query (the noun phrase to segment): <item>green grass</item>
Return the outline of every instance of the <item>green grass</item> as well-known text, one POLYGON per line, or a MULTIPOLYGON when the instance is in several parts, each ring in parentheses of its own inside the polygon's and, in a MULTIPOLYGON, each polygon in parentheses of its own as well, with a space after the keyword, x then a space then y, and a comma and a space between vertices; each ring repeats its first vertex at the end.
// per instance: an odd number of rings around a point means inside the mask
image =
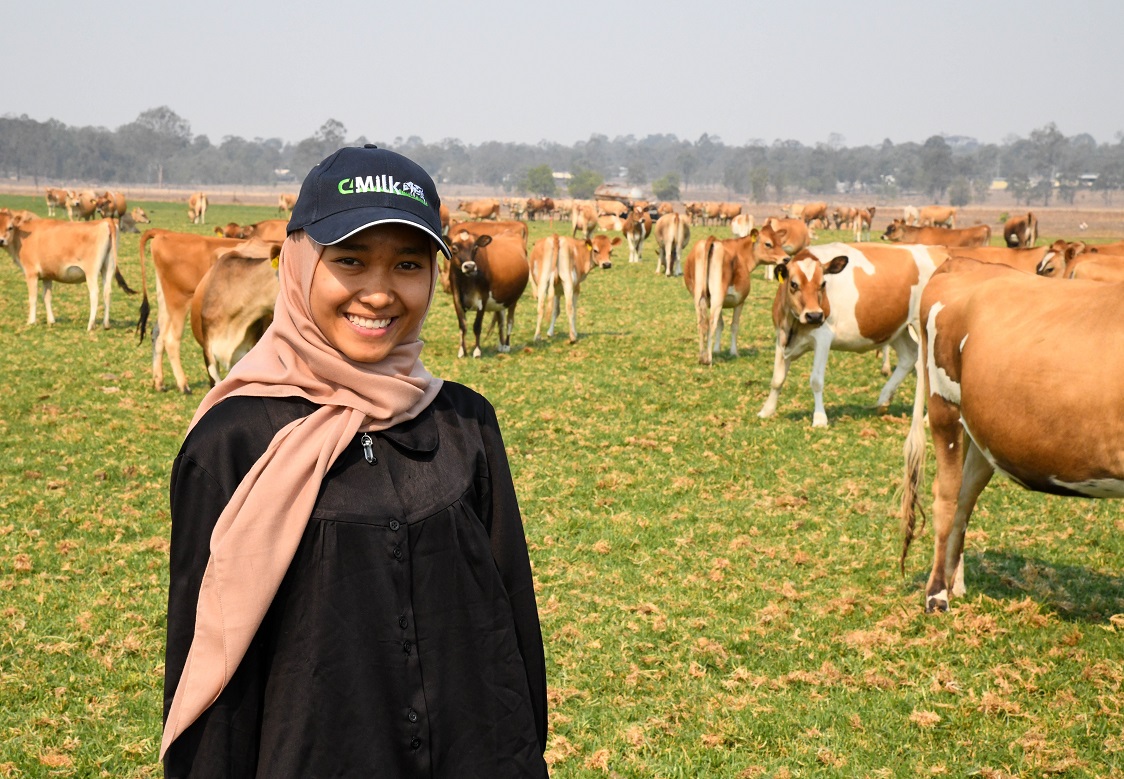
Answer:
MULTIPOLYGON (((997 477, 984 493, 967 538, 967 594, 945 615, 922 614, 922 590, 930 561, 931 534, 917 541, 901 576, 895 498, 914 383, 908 378, 885 416, 872 409, 883 380, 874 355, 832 354, 824 393, 831 427, 811 430, 810 355, 795 362, 775 419, 758 420, 772 371, 771 283, 756 277, 741 331, 742 356, 697 365, 693 310, 683 282, 655 276, 653 244, 635 266, 620 246, 611 271, 594 270, 582 291, 578 343, 532 341, 535 305, 528 295, 519 309, 511 355, 497 355, 493 333, 480 360, 455 358, 459 338, 450 300, 439 293, 425 330, 425 362, 433 373, 476 387, 497 405, 530 540, 549 666, 551 733, 548 751, 553 777, 1124 776, 1124 525, 1118 504, 1037 496, 997 477)), ((159 740, 167 560, 169 467, 205 385, 201 354, 188 332, 183 359, 196 394, 155 393, 150 382, 151 345, 136 342, 137 301, 114 289, 112 329, 86 334, 87 301, 83 286, 55 285, 56 326, 26 326, 25 284, 11 266, 0 277, 0 452, 0 777, 124 777, 161 775, 156 759, 159 740)), ((272 207, 211 206, 207 226, 189 226, 181 204, 143 203, 158 226, 201 233, 227 221, 249 222, 276 216, 272 207)), ((136 235, 121 239, 121 270, 134 288, 140 283, 136 235)), ((0 205, 45 211, 39 199, 8 197, 0 205)), ((532 240, 550 232, 546 223, 532 223, 532 240)))

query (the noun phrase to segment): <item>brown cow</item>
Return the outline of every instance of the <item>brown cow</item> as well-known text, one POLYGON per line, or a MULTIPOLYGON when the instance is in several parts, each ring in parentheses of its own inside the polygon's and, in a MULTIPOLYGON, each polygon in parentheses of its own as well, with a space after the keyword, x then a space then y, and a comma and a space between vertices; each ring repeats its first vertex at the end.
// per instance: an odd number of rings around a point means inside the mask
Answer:
POLYGON ((47 188, 45 191, 46 203, 49 217, 54 217, 56 212, 56 208, 61 205, 67 210, 69 219, 73 222, 72 209, 70 202, 71 198, 76 194, 72 191, 52 188, 47 188))
POLYGON ((795 218, 782 218, 770 217, 766 219, 765 225, 770 227, 776 232, 776 238, 791 257, 811 244, 811 234, 803 220, 795 218))
POLYGON ((590 239, 580 240, 555 234, 536 241, 530 256, 530 271, 537 304, 537 319, 534 340, 541 340, 542 324, 548 308, 552 311, 547 332, 548 338, 553 336, 556 321, 560 312, 560 296, 565 299, 569 328, 569 343, 577 342, 576 316, 581 284, 594 266, 604 269, 611 268, 611 252, 613 247, 620 244, 622 238, 616 237, 611 240, 605 235, 598 235, 590 239))
POLYGON ((500 206, 498 201, 489 198, 464 201, 459 202, 458 210, 463 212, 475 219, 484 219, 499 220, 500 206))
POLYGON ((695 243, 688 256, 684 269, 684 281, 694 300, 698 330, 700 364, 711 365, 713 355, 719 351, 723 326, 723 309, 732 309, 730 355, 734 357, 738 356, 737 337, 741 312, 750 290, 750 274, 760 264, 772 265, 787 260, 787 255, 777 243, 772 227, 764 227, 761 231, 753 230, 747 237, 719 240, 710 236, 695 243))
POLYGON ((463 230, 456 231, 450 230, 450 282, 454 305, 460 330, 460 343, 458 357, 466 356, 467 311, 475 311, 474 328, 475 344, 472 354, 475 359, 482 355, 480 346, 481 326, 485 313, 493 311, 499 330, 498 352, 505 353, 510 351, 510 337, 513 329, 515 308, 527 284, 530 271, 523 238, 513 233, 502 233, 496 236, 484 235, 475 238, 463 230))
POLYGON ((68 215, 76 216, 80 220, 88 221, 93 220, 98 217, 97 209, 98 197, 93 191, 87 190, 79 192, 75 192, 68 202, 69 207, 68 211, 68 215))
POLYGON ((142 207, 134 207, 130 212, 121 216, 119 223, 119 232, 140 233, 137 224, 150 224, 150 219, 142 207))
POLYGON ((1004 265, 1029 273, 1055 278, 1062 277, 1066 264, 1066 257, 1072 257, 1084 244, 1071 244, 1059 239, 1051 245, 1026 249, 990 246, 972 247, 960 247, 950 250, 950 256, 970 258, 980 262, 1004 265))
POLYGON ((898 356, 898 364, 881 391, 877 405, 884 412, 898 386, 915 366, 917 348, 908 326, 917 320, 917 306, 921 290, 936 267, 949 257, 943 247, 834 243, 808 247, 786 263, 777 266, 778 285, 773 308, 773 320, 777 335, 774 368, 770 394, 758 415, 764 419, 773 415, 792 360, 806 352, 815 350, 810 382, 814 398, 813 427, 827 426, 828 421, 822 400, 829 350, 865 352, 890 345, 898 356))
POLYGON ((554 200, 549 197, 538 198, 536 197, 527 198, 526 205, 526 210, 527 220, 534 221, 540 216, 544 214, 549 215, 553 213, 555 206, 554 200))
POLYGON ((883 240, 913 244, 936 245, 950 247, 974 247, 985 246, 991 241, 991 227, 985 224, 977 225, 969 228, 955 229, 936 227, 914 227, 907 225, 900 219, 894 219, 887 228, 883 236, 883 240))
POLYGON ((271 322, 279 286, 274 261, 280 253, 281 244, 249 241, 219 256, 214 265, 203 276, 192 297, 191 320, 193 334, 203 350, 206 368, 212 387, 256 344, 271 322))
POLYGON ((657 205, 657 217, 672 213, 675 211, 673 204, 669 202, 662 202, 657 205))
POLYGON ((922 207, 918 212, 919 227, 932 227, 941 226, 953 229, 955 228, 956 207, 948 206, 938 206, 934 205, 922 207))
POLYGON ((656 274, 663 272, 667 277, 682 274, 681 264, 682 254, 690 238, 690 219, 675 213, 659 217, 653 229, 657 244, 657 257, 656 274))
POLYGON ((598 214, 607 214, 621 217, 622 219, 626 217, 630 209, 628 205, 622 202, 614 200, 595 200, 595 206, 598 214))
POLYGON ((806 225, 810 225, 814 220, 822 220, 826 224, 828 217, 828 204, 822 201, 818 201, 805 204, 800 212, 800 216, 804 221, 806 225))
POLYGON ((869 240, 871 227, 876 210, 875 206, 861 207, 856 209, 853 224, 854 234, 856 243, 864 239, 869 240))
POLYGON ((203 192, 197 192, 191 194, 188 199, 188 218, 191 223, 196 224, 205 224, 205 216, 208 204, 208 200, 207 195, 203 192))
POLYGON ((97 312, 99 275, 102 283, 103 327, 109 328, 111 287, 114 279, 125 292, 134 295, 116 266, 117 252, 117 228, 111 219, 103 219, 91 224, 75 224, 47 219, 24 221, 10 212, 0 211, 0 241, 23 273, 27 287, 29 308, 27 324, 35 324, 39 281, 43 280, 43 300, 48 324, 56 323, 52 307, 52 282, 69 283, 86 282, 90 305, 87 330, 93 330, 97 312))
POLYGON ((575 204, 572 209, 571 215, 572 229, 571 237, 576 236, 579 231, 583 233, 583 237, 586 241, 590 239, 598 226, 598 216, 597 211, 593 206, 586 204, 575 204))
POLYGON ((734 216, 730 222, 730 227, 734 237, 742 238, 748 236, 754 228, 754 218, 752 214, 747 213, 743 213, 734 216))
POLYGON ((283 242, 286 237, 288 220, 283 219, 270 219, 247 225, 241 225, 231 222, 222 227, 216 226, 213 231, 216 236, 247 240, 255 237, 268 242, 283 242))
POLYGON ((278 213, 291 213, 297 201, 297 195, 290 193, 279 193, 278 200, 278 213))
POLYGON ((634 206, 621 228, 629 247, 629 263, 636 263, 640 262, 644 242, 651 233, 653 224, 649 212, 638 206, 634 206))
POLYGON ((222 254, 243 244, 244 240, 182 233, 156 228, 146 231, 140 238, 139 246, 143 295, 137 329, 139 337, 143 342, 150 311, 146 281, 147 247, 151 241, 152 258, 156 273, 157 324, 153 332, 153 386, 159 391, 164 390, 163 355, 166 349, 178 390, 186 394, 191 392, 180 358, 180 349, 185 322, 193 294, 204 275, 222 254))
POLYGON ((721 223, 727 225, 731 224, 732 220, 742 214, 743 207, 740 203, 730 202, 723 202, 719 204, 718 215, 721 223))
POLYGON ((1023 216, 1015 216, 1006 220, 1003 231, 1003 235, 1008 247, 1015 248, 1026 248, 1033 247, 1038 237, 1038 220, 1031 211, 1023 216))
POLYGON ((937 462, 933 494, 934 557, 924 596, 926 611, 947 611, 951 597, 965 594, 963 555, 965 535, 976 501, 997 469, 1028 490, 1085 498, 1124 497, 1124 460, 1119 452, 1124 435, 1124 394, 1118 390, 1124 380, 1124 325, 1119 317, 1124 285, 1076 281, 1055 283, 998 266, 955 258, 932 276, 921 296, 919 371, 911 428, 903 451, 906 465, 902 494, 902 570, 912 537, 925 467, 925 407, 937 462))
POLYGON ((104 218, 120 219, 126 212, 127 205, 125 196, 121 193, 117 192, 106 191, 100 196, 96 200, 95 206, 99 214, 104 218))
POLYGON ((859 210, 852 206, 836 206, 832 212, 832 220, 836 230, 844 229, 844 225, 848 229, 853 229, 855 218, 859 210))

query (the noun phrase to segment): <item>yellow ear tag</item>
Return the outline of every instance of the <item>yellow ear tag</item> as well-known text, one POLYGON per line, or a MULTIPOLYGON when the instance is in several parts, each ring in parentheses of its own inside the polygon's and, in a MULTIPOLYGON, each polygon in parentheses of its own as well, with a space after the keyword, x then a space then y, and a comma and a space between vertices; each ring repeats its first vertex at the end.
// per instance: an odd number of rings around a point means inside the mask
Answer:
POLYGON ((279 255, 272 258, 271 263, 272 267, 274 271, 278 271, 279 267, 279 255))

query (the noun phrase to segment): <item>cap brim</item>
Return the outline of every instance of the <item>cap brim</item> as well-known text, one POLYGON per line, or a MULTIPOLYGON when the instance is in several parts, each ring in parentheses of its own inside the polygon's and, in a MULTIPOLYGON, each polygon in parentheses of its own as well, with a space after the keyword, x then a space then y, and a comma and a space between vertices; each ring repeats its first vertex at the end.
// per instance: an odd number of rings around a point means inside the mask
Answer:
POLYGON ((450 250, 441 236, 435 232, 422 218, 403 210, 390 208, 359 208, 333 214, 303 228, 306 233, 316 242, 322 245, 334 245, 363 230, 376 225, 398 223, 413 226, 429 235, 436 243, 439 249, 447 258, 451 257, 450 250))

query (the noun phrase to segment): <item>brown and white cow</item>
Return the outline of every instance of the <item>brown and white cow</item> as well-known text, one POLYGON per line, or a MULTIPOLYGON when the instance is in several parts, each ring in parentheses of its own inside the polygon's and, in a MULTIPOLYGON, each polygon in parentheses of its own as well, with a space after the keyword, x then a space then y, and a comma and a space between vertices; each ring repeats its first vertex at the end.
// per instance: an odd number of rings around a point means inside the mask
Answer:
POLYGON ((127 294, 133 294, 117 267, 117 227, 110 218, 87 224, 75 224, 48 219, 24 220, 10 212, 0 211, 0 245, 4 246, 22 272, 27 286, 29 311, 27 324, 35 324, 39 280, 43 282, 43 300, 48 324, 55 324, 52 303, 52 282, 69 283, 86 282, 90 306, 87 330, 92 330, 96 319, 99 277, 102 285, 103 327, 109 328, 111 288, 113 279, 127 294))
POLYGON ((191 223, 196 224, 205 224, 205 217, 208 204, 208 200, 207 195, 203 192, 197 192, 191 194, 188 199, 188 218, 191 223))
POLYGON ((918 218, 919 226, 924 227, 932 227, 941 226, 955 229, 956 207, 946 206, 931 205, 923 207, 918 211, 918 218))
POLYGON ((720 347, 723 325, 723 309, 732 309, 730 356, 738 357, 737 340, 740 317, 745 302, 749 295, 751 273, 760 264, 772 265, 786 261, 789 257, 778 244, 773 229, 767 226, 760 231, 753 229, 747 237, 720 240, 710 236, 695 243, 690 252, 684 267, 684 281, 693 298, 696 314, 699 344, 699 363, 707 365, 712 364, 712 354, 717 353, 720 347))
POLYGON ((465 213, 474 219, 486 219, 499 220, 500 204, 494 199, 486 198, 464 201, 459 202, 458 210, 465 213))
POLYGON ((292 193, 279 193, 278 200, 278 213, 291 213, 297 201, 297 195, 292 193))
POLYGON ((83 190, 85 191, 74 192, 68 201, 68 215, 83 221, 90 221, 98 218, 98 196, 92 190, 83 190))
POLYGON ((777 266, 778 286, 773 308, 773 320, 777 335, 771 391, 758 417, 766 418, 773 415, 792 360, 809 351, 815 351, 810 382, 814 400, 813 427, 821 427, 829 424, 822 399, 829 351, 868 352, 888 344, 896 352, 899 362, 881 391, 876 405, 885 411, 897 387, 915 367, 917 347, 908 326, 917 319, 920 293, 931 274, 948 256, 945 248, 919 245, 897 246, 834 243, 808 247, 785 264, 777 266))
POLYGON ((690 219, 675 213, 660 216, 653 229, 657 245, 657 255, 656 274, 663 273, 669 277, 682 274, 681 266, 682 254, 690 238, 690 219))
POLYGON ((474 237, 465 230, 451 231, 449 238, 451 292, 460 330, 460 343, 458 357, 466 357, 467 312, 475 312, 473 328, 475 344, 472 354, 475 359, 481 356, 480 340, 483 318, 488 311, 494 313, 499 332, 498 352, 505 353, 510 351, 510 337, 513 329, 515 308, 528 282, 529 266, 523 237, 510 232, 474 237))
POLYGON ((1007 246, 1013 248, 1026 248, 1033 247, 1038 238, 1038 221, 1032 211, 1024 215, 1011 217, 1004 222, 1003 236, 1007 246))
POLYGON ((542 326, 547 310, 551 310, 547 336, 552 337, 560 309, 560 297, 564 298, 569 325, 569 343, 577 342, 576 316, 581 284, 594 267, 605 269, 612 268, 611 256, 612 248, 621 243, 621 237, 611 239, 604 235, 597 235, 590 239, 581 240, 554 234, 536 242, 530 254, 530 273, 537 303, 537 318, 534 340, 541 340, 542 326))
POLYGON ((902 493, 903 567, 913 533, 925 465, 925 407, 937 462, 933 494, 934 559, 925 591, 926 611, 947 611, 951 597, 965 594, 963 555, 965 533, 977 500, 996 470, 1023 487, 1040 492, 1087 498, 1124 497, 1124 393, 1117 391, 1124 379, 1124 324, 1118 314, 1124 299, 1124 285, 1076 281, 1057 283, 996 266, 955 258, 933 275, 921 297, 919 375, 910 431, 903 451, 906 466, 902 493))
POLYGON ((651 234, 653 225, 649 212, 645 209, 638 206, 634 206, 621 228, 629 248, 629 263, 640 263, 644 241, 651 234))
POLYGON ((741 238, 748 236, 754 228, 754 218, 752 214, 746 213, 742 213, 733 217, 730 223, 730 227, 734 237, 741 238))
POLYGON ((915 244, 936 245, 950 247, 974 247, 985 246, 990 242, 991 234, 990 226, 983 224, 967 228, 953 229, 938 227, 913 227, 905 224, 899 219, 895 219, 887 227, 882 239, 888 241, 915 244))
POLYGON ((919 210, 914 206, 908 205, 903 207, 902 214, 903 212, 902 219, 905 224, 913 226, 919 226, 920 218, 919 210))
POLYGON ((203 277, 192 296, 191 321, 193 334, 203 350, 206 369, 213 387, 259 340, 272 321, 279 284, 273 261, 279 256, 281 244, 251 240, 221 255, 203 277))
POLYGON ((166 350, 177 387, 183 394, 191 391, 180 358, 180 349, 186 317, 195 291, 202 278, 221 255, 245 243, 243 239, 229 238, 175 232, 155 227, 142 234, 139 243, 143 295, 137 328, 139 339, 143 341, 150 312, 146 280, 147 248, 151 242, 152 259, 156 272, 157 324, 153 331, 153 385, 159 391, 164 390, 163 355, 166 350))
POLYGON ((853 224, 855 240, 857 242, 870 239, 871 226, 876 210, 875 206, 861 207, 856 209, 853 224))
POLYGON ((70 199, 74 196, 75 192, 66 190, 53 188, 46 188, 45 194, 48 216, 54 217, 58 206, 62 206, 67 210, 69 218, 72 222, 73 218, 71 212, 70 199))

